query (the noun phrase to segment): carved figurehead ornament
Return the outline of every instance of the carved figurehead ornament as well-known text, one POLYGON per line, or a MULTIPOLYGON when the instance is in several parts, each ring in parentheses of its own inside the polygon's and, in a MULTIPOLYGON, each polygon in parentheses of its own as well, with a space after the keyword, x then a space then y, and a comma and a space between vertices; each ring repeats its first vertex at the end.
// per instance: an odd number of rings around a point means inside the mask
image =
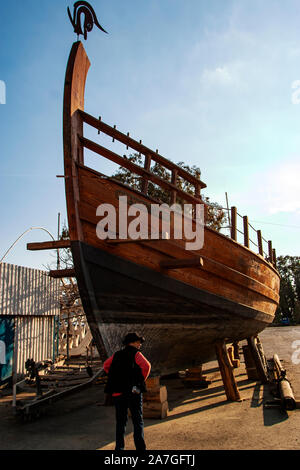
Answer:
POLYGON ((94 10, 88 2, 84 1, 78 1, 74 3, 73 19, 69 8, 67 9, 70 20, 74 28, 74 31, 79 38, 79 35, 83 35, 85 40, 87 39, 87 33, 92 31, 94 24, 102 31, 108 34, 102 27, 99 23, 96 15, 94 10), (82 30, 81 21, 81 14, 84 14, 84 21, 83 26, 84 30, 82 30))

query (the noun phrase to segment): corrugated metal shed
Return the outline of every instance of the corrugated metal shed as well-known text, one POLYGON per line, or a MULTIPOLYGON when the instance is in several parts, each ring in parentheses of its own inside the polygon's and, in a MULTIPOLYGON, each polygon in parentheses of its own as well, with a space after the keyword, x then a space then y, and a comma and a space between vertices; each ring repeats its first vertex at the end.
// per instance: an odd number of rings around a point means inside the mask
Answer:
POLYGON ((27 359, 33 358, 36 362, 47 359, 54 359, 55 355, 57 326, 57 321, 60 312, 59 297, 59 291, 60 281, 49 277, 47 272, 43 271, 19 266, 2 263, 0 266, 0 320, 11 317, 14 317, 14 345, 15 369, 17 374, 25 374, 25 363, 27 359))
POLYGON ((29 315, 42 316, 40 315, 54 316, 59 315, 59 279, 50 278, 46 272, 39 270, 4 263, 0 263, 0 315, 9 315, 16 316, 29 315))

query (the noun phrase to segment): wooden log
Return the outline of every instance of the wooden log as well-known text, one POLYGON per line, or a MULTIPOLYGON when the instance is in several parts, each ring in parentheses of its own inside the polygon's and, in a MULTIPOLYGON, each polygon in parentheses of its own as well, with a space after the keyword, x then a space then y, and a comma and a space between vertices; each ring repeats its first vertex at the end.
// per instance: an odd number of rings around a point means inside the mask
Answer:
POLYGON ((160 267, 164 269, 176 269, 194 267, 202 267, 204 263, 203 262, 203 258, 198 256, 194 258, 178 259, 174 259, 166 261, 164 260, 160 262, 160 267))
POLYGON ((56 249, 65 248, 69 248, 71 245, 70 240, 58 240, 56 241, 36 242, 27 244, 27 250, 34 251, 39 250, 56 249))
POLYGON ((166 401, 162 403, 151 402, 147 402, 143 404, 143 414, 144 418, 150 418, 163 419, 167 417, 168 413, 168 402, 166 401))
POLYGON ((147 390, 155 389, 160 387, 160 376, 157 376, 153 377, 149 377, 146 381, 146 386, 147 390))
POLYGON ((276 374, 277 372, 278 379, 285 378, 286 374, 286 370, 283 367, 277 354, 274 354, 273 357, 273 361, 275 368, 276 374))
POLYGON ((291 386, 289 382, 285 377, 284 379, 280 380, 279 385, 280 394, 282 403, 285 409, 288 410, 294 410, 296 407, 296 403, 294 395, 291 386))
POLYGON ((162 403, 166 401, 167 401, 167 390, 166 386, 160 386, 160 387, 157 391, 156 387, 155 389, 151 389, 143 394, 143 397, 144 403, 149 402, 157 402, 162 403))
POLYGON ((219 366, 227 399, 229 401, 239 401, 241 400, 239 392, 233 372, 233 368, 230 362, 225 342, 221 341, 215 344, 215 348, 219 366))

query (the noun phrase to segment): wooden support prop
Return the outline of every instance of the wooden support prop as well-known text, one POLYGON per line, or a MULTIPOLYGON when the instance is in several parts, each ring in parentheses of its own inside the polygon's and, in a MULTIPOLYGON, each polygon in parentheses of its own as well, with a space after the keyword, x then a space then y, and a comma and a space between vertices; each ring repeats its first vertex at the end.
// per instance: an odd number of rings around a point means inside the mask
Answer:
POLYGON ((160 262, 160 267, 164 269, 176 269, 194 267, 202 267, 204 263, 203 264, 203 260, 200 256, 196 256, 198 257, 183 259, 174 259, 165 261, 165 260, 160 262))
POLYGON ((234 354, 234 358, 240 360, 239 347, 239 343, 237 342, 233 342, 234 354))
POLYGON ((50 270, 49 272, 49 276, 53 278, 57 278, 72 277, 76 277, 74 269, 63 269, 61 270, 50 270))
POLYGON ((235 358, 234 353, 234 346, 229 346, 228 349, 228 355, 231 363, 233 367, 234 368, 238 368, 240 365, 240 360, 235 358))
POLYGON ((267 372, 264 366, 264 364, 256 344, 254 336, 249 338, 247 338, 248 347, 251 354, 256 367, 259 379, 263 384, 268 382, 268 377, 267 372))
POLYGON ((185 371, 185 376, 182 380, 183 384, 187 387, 194 387, 202 389, 207 388, 210 383, 211 385, 211 380, 206 380, 207 376, 203 375, 202 370, 202 364, 198 367, 190 368, 185 371))
POLYGON ((259 380, 259 378, 255 364, 250 351, 248 345, 243 345, 242 347, 245 364, 248 380, 255 380, 255 381, 259 380))
POLYGON ((249 247, 249 230, 248 217, 246 216, 243 217, 244 236, 244 247, 245 245, 248 249, 249 247))
POLYGON ((262 237, 261 230, 257 230, 257 236, 259 252, 260 255, 263 256, 263 250, 262 237))
POLYGON ((231 206, 231 238, 236 241, 237 241, 237 208, 233 206, 232 208, 231 206))
POLYGON ((223 382, 226 395, 228 401, 240 401, 241 399, 239 391, 236 382, 233 371, 233 367, 230 362, 226 346, 225 341, 220 341, 215 344, 215 348, 219 366, 222 377, 223 382))
POLYGON ((71 245, 70 240, 58 240, 56 241, 36 242, 27 244, 27 250, 35 251, 36 250, 58 249, 61 248, 69 248, 71 245))

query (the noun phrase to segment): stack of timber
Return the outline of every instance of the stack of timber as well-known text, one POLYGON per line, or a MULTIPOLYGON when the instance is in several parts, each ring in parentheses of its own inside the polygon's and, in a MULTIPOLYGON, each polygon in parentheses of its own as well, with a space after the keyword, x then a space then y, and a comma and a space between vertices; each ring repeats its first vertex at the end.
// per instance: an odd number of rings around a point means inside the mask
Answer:
POLYGON ((147 392, 144 393, 143 398, 143 412, 144 418, 150 418, 163 419, 167 417, 168 413, 167 389, 166 386, 160 385, 160 377, 158 376, 156 377, 152 377, 147 379, 146 384, 147 392))
POLYGON ((211 385, 211 380, 206 380, 206 375, 205 377, 202 373, 202 364, 198 367, 191 368, 186 370, 184 376, 182 380, 183 384, 187 387, 207 388, 210 383, 211 385))

